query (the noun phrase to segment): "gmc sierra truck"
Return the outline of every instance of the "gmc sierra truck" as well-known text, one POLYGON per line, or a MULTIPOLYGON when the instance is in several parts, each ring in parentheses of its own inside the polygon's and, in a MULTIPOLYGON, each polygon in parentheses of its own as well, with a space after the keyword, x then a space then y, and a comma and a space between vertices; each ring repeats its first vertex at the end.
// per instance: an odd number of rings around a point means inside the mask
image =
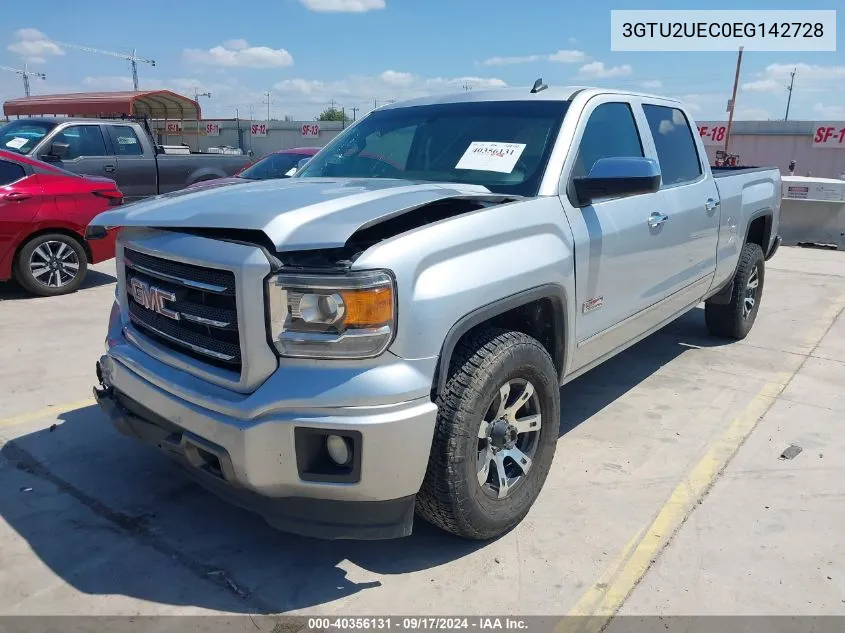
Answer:
POLYGON ((276 528, 322 538, 384 539, 410 535, 415 514, 452 533, 471 539, 492 539, 519 524, 537 498, 552 464, 560 427, 560 387, 704 302, 706 328, 719 338, 744 339, 759 313, 766 263, 779 247, 780 174, 775 167, 725 171, 714 177, 690 112, 678 100, 604 89, 548 88, 539 81, 533 88, 467 92, 398 103, 376 109, 339 135, 287 180, 214 184, 103 212, 87 227, 90 240, 117 226, 117 286, 103 354, 97 364, 96 399, 118 429, 168 453, 217 495, 261 514, 276 528))
POLYGON ((165 154, 163 149, 155 144, 144 126, 132 120, 54 118, 25 118, 14 120, 0 127, 0 148, 44 161, 76 174, 108 177, 116 181, 128 204, 157 194, 175 191, 198 182, 231 176, 252 161, 248 155, 201 154, 175 155, 165 154))

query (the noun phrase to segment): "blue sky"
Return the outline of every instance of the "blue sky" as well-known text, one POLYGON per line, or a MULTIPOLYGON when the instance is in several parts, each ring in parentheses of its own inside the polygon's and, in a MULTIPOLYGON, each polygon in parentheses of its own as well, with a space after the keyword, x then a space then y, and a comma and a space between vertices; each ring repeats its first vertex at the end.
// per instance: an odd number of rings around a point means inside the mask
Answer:
MULTIPOLYGON (((379 102, 436 92, 504 85, 530 85, 539 76, 550 84, 602 85, 643 90, 687 99, 697 120, 722 120, 735 69, 736 53, 610 53, 609 22, 611 9, 673 9, 702 7, 677 1, 638 0, 567 2, 556 0, 274 0, 175 2, 148 0, 139 5, 91 0, 39 0, 36 4, 10 3, 2 12, 0 65, 33 69, 48 75, 46 80, 32 79, 33 94, 131 89, 129 64, 121 59, 58 46, 52 42, 64 42, 126 53, 136 46, 139 55, 156 60, 155 68, 140 63, 141 89, 163 87, 193 96, 195 89, 213 96, 200 99, 206 116, 245 117, 266 118, 265 92, 269 91, 272 117, 312 118, 331 103, 365 112, 379 102)), ((840 34, 837 53, 745 53, 736 116, 740 119, 783 118, 790 70, 798 67, 790 119, 845 119, 845 47, 840 34)), ((783 0, 709 1, 705 8, 742 9, 799 8, 783 0)), ((22 96, 21 77, 0 71, 0 99, 22 96)), ((839 9, 837 32, 845 33, 841 2, 812 0, 806 8, 839 9)))

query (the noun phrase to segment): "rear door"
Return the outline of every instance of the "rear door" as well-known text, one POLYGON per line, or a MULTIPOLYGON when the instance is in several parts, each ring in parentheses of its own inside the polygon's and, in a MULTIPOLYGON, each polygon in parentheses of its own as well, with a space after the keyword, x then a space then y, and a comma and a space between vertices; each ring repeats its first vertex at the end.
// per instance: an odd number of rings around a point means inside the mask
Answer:
POLYGON ((37 213, 42 201, 42 189, 30 175, 29 170, 17 162, 0 159, 0 270, 6 270, 9 260, 18 244, 19 240, 29 232, 31 224, 37 213))
POLYGON ((664 232, 648 224, 652 216, 660 213, 662 204, 659 192, 616 198, 605 198, 580 207, 572 185, 573 178, 587 175, 597 159, 613 157, 653 157, 648 144, 648 132, 637 101, 617 95, 601 95, 589 100, 581 115, 576 131, 577 153, 565 162, 566 194, 561 197, 575 241, 576 279, 576 352, 572 369, 582 367, 600 358, 648 329, 659 319, 659 304, 668 292, 664 286, 665 277, 672 274, 665 260, 668 241, 664 232))
POLYGON ((156 158, 153 153, 155 149, 149 146, 145 152, 145 145, 132 125, 107 125, 106 128, 110 142, 117 159, 117 171, 113 176, 124 195, 126 202, 132 202, 158 193, 158 170, 156 158))
POLYGON ((711 279, 715 271, 720 218, 719 195, 715 182, 706 166, 707 157, 696 142, 693 128, 683 110, 674 103, 644 100, 642 107, 650 133, 650 140, 660 165, 662 177, 660 196, 660 206, 667 218, 664 227, 666 276, 662 284, 670 293, 689 294, 694 301, 694 288, 701 286, 699 298, 707 291, 709 284, 702 281, 711 279))

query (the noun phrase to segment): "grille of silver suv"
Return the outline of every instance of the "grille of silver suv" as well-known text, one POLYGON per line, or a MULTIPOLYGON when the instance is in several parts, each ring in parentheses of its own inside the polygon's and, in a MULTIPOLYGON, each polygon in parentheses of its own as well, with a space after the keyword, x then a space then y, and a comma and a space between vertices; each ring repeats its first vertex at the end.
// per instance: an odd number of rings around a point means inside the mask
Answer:
POLYGON ((239 337, 234 273, 175 261, 153 256, 127 248, 123 251, 128 303, 129 317, 138 330, 160 344, 207 363, 240 373, 242 361, 239 337))

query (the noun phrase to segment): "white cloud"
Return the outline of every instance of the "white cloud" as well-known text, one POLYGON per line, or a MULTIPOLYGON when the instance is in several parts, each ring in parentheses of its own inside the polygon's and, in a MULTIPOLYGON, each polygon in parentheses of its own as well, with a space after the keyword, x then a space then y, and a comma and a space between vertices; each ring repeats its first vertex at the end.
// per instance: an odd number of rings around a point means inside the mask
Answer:
POLYGON ((306 112, 311 119, 334 100, 337 107, 345 107, 347 111, 356 106, 362 114, 372 108, 375 100, 378 104, 421 97, 433 94, 462 91, 465 85, 475 90, 506 87, 506 82, 497 78, 464 76, 460 77, 422 77, 409 73, 389 70, 374 76, 364 76, 356 75, 333 81, 298 78, 284 80, 273 85, 274 99, 284 104, 299 116, 306 112))
POLYGON ((735 113, 735 117, 740 120, 767 120, 772 118, 772 115, 770 111, 764 108, 752 107, 745 107, 737 106, 735 113))
POLYGON ((229 40, 208 50, 192 49, 184 49, 183 56, 187 62, 199 65, 207 65, 232 68, 268 68, 289 66, 294 63, 291 54, 285 49, 275 49, 264 46, 251 46, 244 40, 229 40))
POLYGON ((620 66, 606 67, 603 62, 595 61, 584 65, 579 70, 578 76, 590 78, 610 78, 628 76, 632 74, 632 67, 626 64, 620 66))
POLYGON ((544 61, 564 63, 577 63, 585 61, 587 57, 583 51, 573 50, 560 50, 551 54, 536 54, 521 56, 499 57, 499 56, 486 59, 481 64, 489 66, 497 66, 530 63, 544 61))
POLYGON ((828 105, 821 103, 815 103, 813 106, 813 112, 823 118, 831 120, 836 120, 845 119, 845 106, 841 105, 828 105))
POLYGON ((659 89, 663 87, 663 84, 661 80, 646 80, 641 82, 641 86, 646 89, 659 89))
POLYGON ((762 79, 753 81, 742 84, 742 90, 750 92, 776 92, 784 89, 784 86, 779 82, 773 79, 762 79))
POLYGON ((55 43, 51 41, 41 32, 36 29, 30 28, 24 28, 16 31, 14 35, 15 41, 7 46, 7 50, 18 55, 28 62, 35 63, 42 63, 46 61, 46 57, 51 56, 60 56, 65 54, 63 50, 55 43))
POLYGON ((385 0, 300 0, 301 4, 312 11, 319 12, 330 12, 361 13, 373 10, 384 9, 386 5, 385 0))
POLYGON ((231 39, 223 42, 222 46, 229 49, 236 50, 241 50, 249 48, 248 42, 244 39, 231 39))
POLYGON ((413 84, 414 78, 412 74, 403 72, 398 72, 390 70, 387 70, 380 75, 380 79, 387 84, 399 87, 407 87, 413 84))

